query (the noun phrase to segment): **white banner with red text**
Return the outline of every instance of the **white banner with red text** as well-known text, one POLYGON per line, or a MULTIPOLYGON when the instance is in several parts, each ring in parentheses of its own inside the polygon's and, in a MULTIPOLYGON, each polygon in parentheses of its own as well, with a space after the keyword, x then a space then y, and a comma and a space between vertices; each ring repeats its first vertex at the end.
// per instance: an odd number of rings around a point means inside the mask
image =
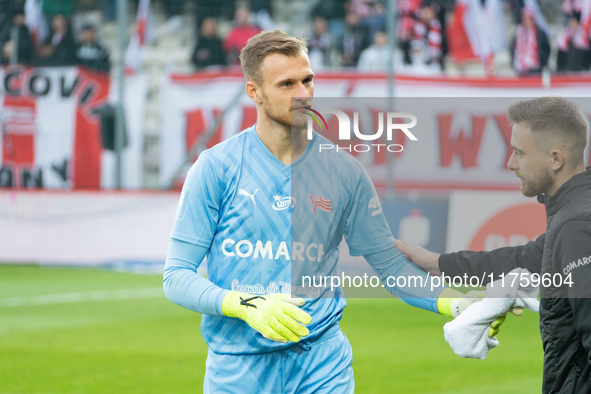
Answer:
MULTIPOLYGON (((550 80, 539 77, 525 78, 495 78, 489 79, 467 78, 425 78, 398 76, 396 80, 394 106, 397 112, 411 112, 417 116, 417 124, 412 130, 418 140, 412 142, 402 133, 395 134, 389 143, 403 145, 402 151, 397 153, 387 151, 388 140, 383 147, 366 147, 359 139, 344 147, 362 161, 377 187, 385 185, 387 154, 392 155, 397 190, 412 190, 433 191, 446 193, 455 189, 518 190, 519 180, 505 167, 511 152, 510 143, 511 127, 506 118, 507 107, 522 98, 556 95, 564 96, 581 106, 587 116, 591 116, 591 99, 587 98, 591 83, 590 77, 554 77, 550 80)), ((239 71, 211 71, 188 75, 173 74, 164 78, 162 89, 162 118, 160 182, 163 187, 170 185, 183 165, 191 148, 199 143, 216 118, 224 111, 234 96, 244 90, 244 79, 239 71)), ((387 111, 387 81, 384 74, 329 73, 315 75, 314 82, 316 99, 314 106, 326 119, 329 133, 339 129, 336 116, 321 112, 323 107, 331 108, 330 97, 335 98, 335 107, 346 113, 352 122, 356 111, 363 134, 373 134, 378 128, 380 113, 387 111), (359 108, 359 100, 365 100, 364 108, 359 108)), ((257 115, 255 104, 243 93, 235 105, 229 108, 214 133, 204 146, 210 147, 255 124, 257 115)), ((182 183, 182 175, 175 184, 182 183)))

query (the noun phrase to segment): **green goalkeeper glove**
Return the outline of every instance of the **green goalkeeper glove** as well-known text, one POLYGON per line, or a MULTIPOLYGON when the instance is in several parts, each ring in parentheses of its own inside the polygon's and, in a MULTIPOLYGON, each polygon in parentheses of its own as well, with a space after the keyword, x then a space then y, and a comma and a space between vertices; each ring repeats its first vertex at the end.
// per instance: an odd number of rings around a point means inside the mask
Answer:
MULTIPOLYGON (((450 317, 455 318, 461 314, 467 308, 475 302, 481 301, 486 295, 486 291, 471 291, 466 294, 460 292, 446 287, 440 294, 437 300, 437 307, 440 313, 441 314, 450 317)), ((506 318, 506 314, 492 321, 488 334, 489 338, 496 336, 499 332, 503 323, 506 318)), ((523 308, 518 307, 511 310, 512 313, 518 316, 523 312, 523 308)))
POLYGON ((309 330, 301 324, 310 324, 312 317, 297 307, 304 305, 304 300, 300 298, 291 298, 289 294, 276 294, 256 295, 231 291, 225 295, 222 304, 222 311, 226 316, 238 318, 244 321, 251 327, 261 333, 264 337, 274 341, 285 343, 289 341, 298 342, 301 338, 309 334, 309 330))

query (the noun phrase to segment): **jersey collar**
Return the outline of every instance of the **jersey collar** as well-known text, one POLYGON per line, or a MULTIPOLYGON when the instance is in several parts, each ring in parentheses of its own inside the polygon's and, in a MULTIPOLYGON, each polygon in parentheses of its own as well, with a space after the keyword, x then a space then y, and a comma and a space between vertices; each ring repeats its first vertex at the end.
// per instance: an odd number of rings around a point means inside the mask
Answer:
POLYGON ((291 165, 286 165, 269 151, 268 149, 260 139, 255 129, 256 123, 248 133, 253 144, 258 153, 260 153, 273 168, 280 172, 286 177, 291 177, 292 167, 297 167, 306 157, 316 144, 318 138, 315 132, 313 138, 308 144, 303 154, 291 165))

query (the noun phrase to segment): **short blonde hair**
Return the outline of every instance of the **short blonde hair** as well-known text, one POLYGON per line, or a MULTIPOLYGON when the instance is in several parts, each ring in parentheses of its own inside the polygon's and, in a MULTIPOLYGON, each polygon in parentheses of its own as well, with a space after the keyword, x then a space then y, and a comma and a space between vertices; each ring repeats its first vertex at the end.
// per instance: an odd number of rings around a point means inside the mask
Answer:
POLYGON ((278 53, 290 57, 298 56, 301 52, 308 53, 307 43, 305 39, 292 37, 280 30, 275 30, 271 31, 264 31, 254 36, 248 40, 247 44, 242 50, 240 54, 240 62, 246 81, 253 81, 260 86, 262 82, 261 67, 264 60, 268 55, 278 53))
POLYGON ((567 151, 569 161, 574 164, 584 160, 584 151, 587 145, 588 137, 588 123, 586 117, 578 106, 561 97, 548 96, 520 102, 510 105, 507 116, 510 122, 514 124, 523 123, 530 128, 532 137, 539 151, 550 150, 553 144, 558 144, 564 147, 567 151))

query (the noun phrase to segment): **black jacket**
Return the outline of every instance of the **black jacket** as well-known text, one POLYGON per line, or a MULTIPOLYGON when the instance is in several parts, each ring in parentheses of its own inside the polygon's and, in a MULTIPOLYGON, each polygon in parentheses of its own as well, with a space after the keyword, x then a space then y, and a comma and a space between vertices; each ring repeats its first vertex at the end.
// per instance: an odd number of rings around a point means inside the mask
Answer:
POLYGON ((109 55, 107 50, 102 46, 95 42, 91 43, 86 43, 78 45, 76 49, 76 56, 77 60, 80 65, 96 71, 108 73, 110 69, 109 55))
MULTIPOLYGON (((17 63, 27 65, 31 64, 34 53, 34 46, 30 36, 29 28, 25 25, 20 26, 15 26, 18 30, 17 63)), ((0 33, 0 48, 3 48, 5 43, 11 40, 12 27, 9 26, 0 33)), ((7 64, 10 62, 10 58, 5 58, 2 52, 2 64, 7 64)))
MULTIPOLYGON (((77 64, 76 51, 76 43, 70 30, 68 30, 60 42, 56 45, 53 53, 50 57, 46 58, 37 57, 34 62, 34 65, 39 66, 68 66, 77 64)), ((44 45, 51 45, 53 36, 51 34, 45 41, 44 45)))
POLYGON ((544 351, 543 394, 591 393, 591 166, 583 173, 576 175, 559 188, 553 196, 540 195, 537 200, 545 204, 547 219, 546 233, 524 246, 502 248, 488 252, 475 252, 465 251, 440 255, 439 268, 447 276, 482 275, 507 273, 518 266, 564 283, 557 287, 548 284, 540 286, 540 326, 544 351), (572 285, 564 285, 565 281, 571 281, 572 285))
POLYGON ((216 37, 200 37, 192 55, 191 60, 197 68, 201 68, 214 65, 227 65, 226 56, 222 47, 222 41, 216 37))

